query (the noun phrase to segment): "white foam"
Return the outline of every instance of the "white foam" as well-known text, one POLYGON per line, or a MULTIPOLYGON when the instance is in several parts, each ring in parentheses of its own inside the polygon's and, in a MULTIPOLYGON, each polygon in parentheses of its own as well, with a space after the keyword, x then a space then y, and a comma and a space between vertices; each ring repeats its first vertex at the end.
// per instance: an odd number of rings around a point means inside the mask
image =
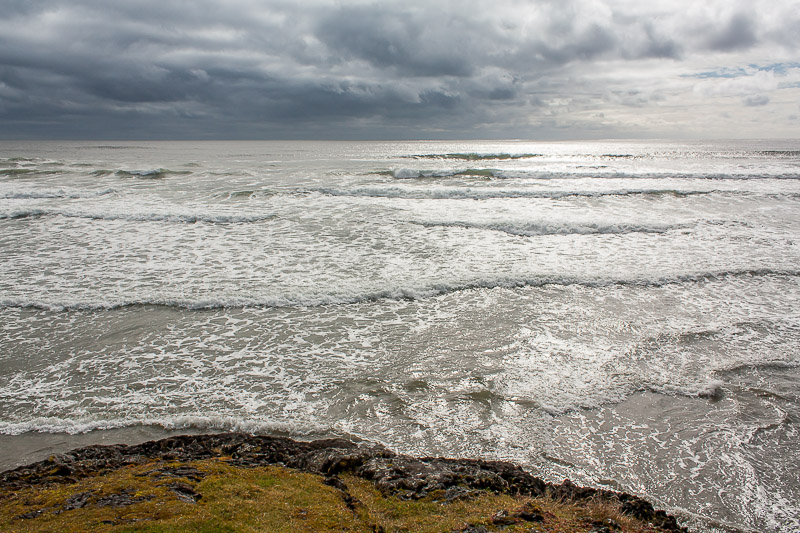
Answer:
POLYGON ((43 190, 39 189, 19 190, 2 193, 0 199, 60 199, 70 199, 93 198, 109 195, 117 192, 113 189, 107 189, 96 191, 90 191, 74 190, 61 188, 61 189, 48 189, 43 190))
POLYGON ((722 393, 722 389, 724 382, 716 379, 712 379, 701 389, 697 393, 698 396, 708 398, 715 399, 720 397, 722 393))
POLYGON ((472 177, 529 180, 572 180, 577 177, 608 178, 631 180, 660 180, 667 179, 713 181, 756 181, 768 179, 781 180, 800 180, 800 173, 792 172, 752 172, 751 170, 735 169, 722 173, 706 172, 700 173, 688 171, 678 172, 674 170, 662 171, 643 171, 627 172, 615 167, 577 165, 566 171, 547 169, 518 169, 455 167, 432 169, 410 168, 405 167, 397 168, 391 171, 393 177, 397 179, 452 178, 467 178, 472 177))
POLYGON ((48 417, 42 417, 23 422, 8 422, 0 421, 0 434, 9 435, 18 435, 31 432, 52 433, 63 433, 71 435, 87 433, 91 431, 113 429, 138 426, 157 426, 169 430, 192 429, 206 429, 242 432, 256 434, 285 433, 295 435, 309 435, 330 433, 331 427, 303 420, 296 423, 265 420, 263 418, 255 419, 238 418, 224 415, 210 416, 197 416, 182 415, 178 416, 117 418, 109 419, 79 419, 48 417))
POLYGON ((423 222, 415 222, 427 227, 457 227, 469 229, 475 229, 497 231, 520 236, 553 235, 573 235, 645 233, 664 233, 677 229, 685 229, 692 226, 687 224, 633 224, 625 223, 607 224, 596 222, 562 222, 558 223, 536 222, 486 222, 440 221, 425 221, 423 222))
POLYGON ((102 210, 81 210, 66 208, 29 208, 27 209, 8 209, 0 212, 0 219, 17 219, 37 217, 60 216, 70 218, 79 218, 97 220, 144 222, 196 223, 201 222, 219 224, 251 223, 267 221, 274 219, 275 215, 271 213, 242 215, 227 214, 201 213, 193 212, 185 209, 181 212, 170 213, 136 212, 125 212, 102 210))
POLYGON ((164 296, 164 291, 138 298, 110 297, 101 300, 89 298, 69 298, 60 294, 50 295, 46 298, 0 298, 0 307, 13 308, 33 308, 54 311, 114 309, 124 307, 151 305, 200 310, 205 309, 263 307, 312 307, 347 304, 385 300, 417 300, 430 298, 450 293, 480 289, 510 289, 526 287, 563 286, 579 286, 593 288, 617 286, 646 287, 657 287, 679 284, 690 284, 741 277, 800 277, 800 271, 775 269, 748 269, 682 274, 669 277, 635 278, 586 277, 582 278, 550 275, 532 276, 495 276, 457 282, 438 282, 426 284, 403 286, 365 292, 356 288, 350 292, 337 290, 326 293, 310 292, 276 294, 271 291, 267 294, 254 294, 252 290, 241 294, 215 298, 193 298, 164 296))
POLYGON ((430 188, 394 187, 371 186, 373 187, 358 187, 350 189, 318 188, 314 191, 325 195, 340 196, 415 199, 471 199, 530 198, 556 199, 574 197, 637 196, 650 196, 655 197, 701 195, 717 193, 721 191, 702 191, 663 189, 630 189, 582 191, 578 190, 571 191, 555 190, 547 191, 532 189, 520 189, 477 187, 440 187, 430 188))

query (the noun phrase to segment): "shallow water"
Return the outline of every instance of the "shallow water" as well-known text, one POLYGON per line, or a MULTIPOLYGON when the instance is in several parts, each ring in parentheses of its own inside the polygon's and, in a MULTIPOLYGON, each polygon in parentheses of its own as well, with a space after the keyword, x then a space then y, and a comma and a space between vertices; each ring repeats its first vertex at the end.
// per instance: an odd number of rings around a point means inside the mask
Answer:
POLYGON ((2 143, 0 149, 0 466, 9 467, 87 442, 138 441, 175 432, 237 429, 307 438, 341 435, 380 441, 403 453, 476 456, 515 460, 556 481, 562 478, 644 494, 700 529, 800 530, 798 467, 800 272, 800 153, 794 143, 294 143, 2 143))

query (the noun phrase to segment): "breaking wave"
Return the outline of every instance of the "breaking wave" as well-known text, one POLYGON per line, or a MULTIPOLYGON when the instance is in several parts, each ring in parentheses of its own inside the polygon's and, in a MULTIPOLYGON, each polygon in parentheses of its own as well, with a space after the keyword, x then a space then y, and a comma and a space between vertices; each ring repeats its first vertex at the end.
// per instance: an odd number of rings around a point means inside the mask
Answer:
POLYGON ((251 190, 241 190, 219 193, 214 195, 213 197, 219 199, 230 200, 243 199, 262 198, 274 196, 279 193, 265 189, 253 189, 251 190))
POLYGON ((92 198, 109 195, 117 192, 113 189, 107 189, 99 191, 66 191, 61 188, 56 190, 45 190, 19 191, 0 194, 0 199, 71 199, 92 198))
POLYGON ((11 177, 26 176, 47 175, 58 174, 61 172, 57 170, 44 170, 36 168, 0 168, 0 176, 11 177))
POLYGON ((503 172, 496 169, 474 169, 452 170, 423 170, 402 168, 391 171, 390 174, 397 179, 441 178, 456 177, 472 177, 493 178, 502 177, 503 172))
POLYGON ((79 218, 97 220, 117 220, 143 222, 203 223, 225 224, 248 223, 265 221, 274 219, 277 215, 271 214, 245 215, 203 214, 153 213, 145 212, 139 213, 85 212, 65 210, 33 209, 13 210, 0 213, 0 220, 35 218, 57 216, 61 216, 69 218, 79 218))
POLYGON ((24 422, 0 422, 0 435, 18 435, 30 432, 49 433, 62 433, 73 435, 99 430, 107 430, 137 426, 161 427, 166 430, 179 430, 196 429, 255 433, 288 434, 305 436, 326 435, 330 433, 329 427, 307 421, 292 423, 266 420, 262 418, 256 419, 245 419, 222 415, 212 416, 198 416, 186 415, 145 418, 140 417, 78 420, 71 418, 42 417, 24 422))
POLYGON ((418 300, 467 290, 504 288, 513 289, 528 287, 563 286, 575 285, 594 288, 619 286, 640 287, 661 287, 671 285, 701 283, 735 278, 770 277, 800 277, 800 270, 754 269, 736 270, 677 275, 672 277, 623 279, 617 278, 581 278, 550 275, 482 278, 469 281, 455 281, 451 283, 435 283, 412 287, 400 287, 367 292, 312 294, 299 294, 260 296, 250 293, 246 296, 231 296, 223 298, 186 298, 180 297, 115 298, 101 301, 91 300, 57 300, 45 302, 33 299, 0 299, 0 307, 13 308, 29 308, 50 311, 95 311, 137 306, 157 306, 181 308, 189 310, 201 310, 231 308, 300 307, 313 307, 393 300, 418 300))
POLYGON ((637 233, 665 233, 671 230, 680 229, 685 229, 692 226, 687 224, 677 225, 663 225, 621 224, 583 223, 479 223, 455 221, 426 221, 413 223, 427 227, 456 227, 468 229, 488 230, 501 232, 519 236, 564 235, 620 234, 637 233))
POLYGON ((170 175, 189 175, 193 172, 186 170, 173 170, 162 168, 157 169, 141 170, 120 170, 98 169, 91 172, 91 175, 99 177, 112 175, 123 178, 146 179, 155 180, 162 179, 170 175))
POLYGON ((757 154, 769 157, 781 157, 779 158, 788 157, 800 157, 800 150, 763 150, 765 151, 756 152, 757 154))
POLYGON ((414 159, 434 159, 457 160, 473 161, 480 160, 506 160, 525 159, 543 157, 543 154, 527 153, 520 154, 500 153, 490 154, 468 153, 449 153, 447 154, 426 154, 407 156, 414 159))
POLYGON ((396 187, 361 187, 350 189, 319 188, 311 191, 330 196, 368 197, 414 199, 483 199, 506 198, 547 198, 554 199, 574 197, 633 196, 641 196, 662 197, 666 196, 681 197, 693 195, 706 195, 716 193, 724 193, 725 191, 689 191, 670 189, 630 189, 599 191, 549 191, 518 189, 462 188, 457 187, 429 189, 415 189, 396 187))
POLYGON ((523 169, 464 168, 434 169, 399 168, 388 171, 377 171, 378 175, 389 175, 397 179, 439 179, 473 177, 500 179, 543 180, 573 180, 578 178, 615 179, 640 180, 645 179, 649 180, 666 178, 683 180, 732 181, 773 179, 778 180, 795 180, 800 179, 800 173, 781 173, 777 174, 761 173, 744 173, 740 174, 732 173, 717 174, 705 173, 646 172, 638 173, 630 173, 614 171, 604 172, 596 172, 605 167, 591 166, 581 166, 580 168, 594 172, 559 172, 523 169))

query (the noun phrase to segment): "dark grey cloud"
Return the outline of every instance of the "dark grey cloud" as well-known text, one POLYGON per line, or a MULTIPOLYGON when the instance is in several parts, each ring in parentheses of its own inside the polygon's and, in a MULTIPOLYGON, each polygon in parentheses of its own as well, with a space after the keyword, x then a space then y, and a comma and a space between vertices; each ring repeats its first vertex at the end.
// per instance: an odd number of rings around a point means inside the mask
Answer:
POLYGON ((737 13, 731 17, 729 21, 723 26, 712 33, 709 41, 709 45, 712 49, 726 52, 744 49, 751 47, 757 43, 755 22, 752 15, 748 15, 743 13, 737 13))
POLYGON ((345 60, 353 58, 361 59, 378 68, 395 69, 400 75, 413 76, 447 76, 466 77, 475 72, 468 53, 474 28, 464 19, 439 12, 432 13, 387 11, 378 5, 343 7, 330 12, 320 20, 315 34, 333 53, 345 60))
MULTIPOLYGON (((693 2, 682 6, 598 0, 463 2, 456 7, 442 0, 396 2, 205 0, 190 3, 169 1, 43 0, 37 2, 5 0, 0 25, 0 137, 256 137, 487 136, 536 136, 540 131, 596 134, 598 126, 586 122, 586 115, 610 117, 614 106, 654 109, 672 91, 691 90, 692 60, 704 63, 703 54, 722 53, 733 62, 717 68, 744 68, 755 59, 738 55, 753 50, 790 49, 798 33, 785 26, 800 18, 788 0, 769 4, 780 15, 768 20, 725 2, 713 2, 713 9, 692 11, 693 2), (673 71, 679 64, 686 67, 683 89, 673 87, 661 73, 673 71), (653 77, 641 77, 641 68, 653 69, 653 77)), ((745 105, 758 105, 768 94, 746 93, 745 105)), ((726 93, 709 88, 694 93, 713 97, 726 93)))

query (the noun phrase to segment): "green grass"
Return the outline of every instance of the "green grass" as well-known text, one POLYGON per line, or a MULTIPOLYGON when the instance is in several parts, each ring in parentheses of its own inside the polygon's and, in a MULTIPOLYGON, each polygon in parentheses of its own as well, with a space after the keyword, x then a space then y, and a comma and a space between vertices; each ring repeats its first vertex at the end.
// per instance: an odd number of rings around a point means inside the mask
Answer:
POLYGON ((483 525, 491 531, 549 531, 553 532, 590 531, 592 523, 610 518, 624 531, 651 531, 647 526, 622 515, 610 504, 591 503, 584 505, 557 502, 546 498, 535 499, 485 492, 468 501, 442 502, 442 494, 420 500, 409 501, 383 495, 369 481, 350 474, 340 477, 347 487, 347 493, 327 485, 323 477, 280 467, 243 468, 229 465, 224 460, 212 459, 185 463, 153 462, 123 468, 66 485, 29 488, 0 494, 0 531, 19 532, 41 531, 62 533, 76 531, 151 532, 301 532, 334 531, 370 532, 375 530, 426 532, 461 530, 468 525, 483 525), (503 509, 512 514, 523 505, 537 509, 545 520, 538 522, 523 521, 503 527, 493 523, 492 517, 503 509), (157 471, 176 466, 192 467, 205 474, 200 481, 159 475, 157 471), (184 501, 169 487, 176 482, 190 487, 202 496, 194 503, 184 501), (137 503, 118 507, 102 506, 102 498, 124 492, 137 503), (92 492, 84 508, 64 510, 68 498, 84 492, 92 492), (43 510, 36 518, 19 518, 22 513, 43 510))

